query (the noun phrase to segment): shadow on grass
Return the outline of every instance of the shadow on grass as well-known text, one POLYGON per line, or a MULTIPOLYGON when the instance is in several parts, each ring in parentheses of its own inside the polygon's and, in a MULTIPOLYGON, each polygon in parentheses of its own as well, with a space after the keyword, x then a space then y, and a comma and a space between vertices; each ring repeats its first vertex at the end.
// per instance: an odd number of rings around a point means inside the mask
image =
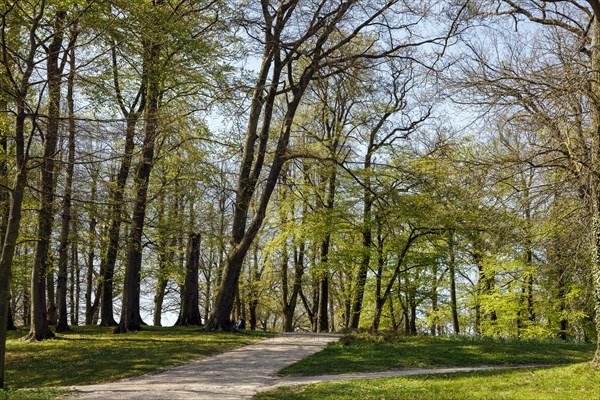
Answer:
POLYGON ((280 371, 280 375, 309 375, 357 372, 370 372, 396 369, 438 367, 459 367, 489 365, 560 364, 565 364, 590 361, 595 350, 595 344, 565 343, 550 341, 515 341, 462 338, 404 337, 386 341, 360 336, 349 336, 339 342, 331 345, 322 351, 280 371))

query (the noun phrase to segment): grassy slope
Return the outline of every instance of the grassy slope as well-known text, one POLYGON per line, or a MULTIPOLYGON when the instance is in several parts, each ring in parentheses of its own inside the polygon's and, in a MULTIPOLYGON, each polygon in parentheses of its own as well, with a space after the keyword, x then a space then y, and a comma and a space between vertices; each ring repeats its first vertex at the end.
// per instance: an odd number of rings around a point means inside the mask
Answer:
POLYGON ((498 365, 541 364, 559 364, 590 361, 596 345, 545 341, 527 341, 463 338, 440 338, 424 336, 410 337, 372 338, 367 335, 347 336, 339 342, 329 346, 324 351, 315 354, 281 371, 281 375, 309 375, 375 371, 419 367, 498 365))
POLYGON ((431 375, 423 375, 408 377, 324 383, 292 388, 281 388, 275 391, 261 394, 256 397, 260 400, 273 400, 277 399, 294 400, 304 399, 335 400, 365 399, 380 400, 388 399, 409 400, 472 400, 476 399, 495 400, 600 400, 600 372, 591 370, 586 362, 573 365, 521 370, 506 370, 466 373, 431 375))
POLYGON ((600 400, 600 372, 591 370, 588 363, 595 349, 595 345, 541 341, 525 341, 461 338, 408 337, 376 338, 361 335, 350 336, 318 353, 285 369, 282 374, 311 375, 326 373, 363 372, 416 367, 541 364, 574 364, 551 367, 418 376, 327 383, 279 389, 257 396, 262 400, 284 399, 288 400, 309 399, 385 399, 410 400, 491 399, 537 400, 546 399, 600 400))
MULTIPOLYGON (((119 335, 112 334, 112 328, 88 327, 76 327, 74 332, 58 335, 58 339, 35 343, 25 343, 20 340, 28 331, 22 329, 10 332, 7 344, 6 385, 12 389, 76 385, 106 381, 143 374, 169 366, 230 349, 248 343, 265 336, 259 333, 230 334, 220 333, 206 333, 197 328, 167 328, 145 327, 143 331, 119 335)), ((0 399, 52 399, 57 393, 51 390, 32 391, 0 391, 0 399)))

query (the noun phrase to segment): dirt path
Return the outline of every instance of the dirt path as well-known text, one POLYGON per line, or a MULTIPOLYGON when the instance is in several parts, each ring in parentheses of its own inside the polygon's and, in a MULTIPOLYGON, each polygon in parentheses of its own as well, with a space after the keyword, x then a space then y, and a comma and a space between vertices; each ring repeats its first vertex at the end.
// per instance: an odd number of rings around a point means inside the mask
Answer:
POLYGON ((199 400, 208 399, 228 400, 248 399, 257 393, 277 387, 328 381, 416 375, 420 374, 466 372, 507 368, 495 366, 424 369, 411 369, 379 372, 301 377, 277 377, 273 375, 280 369, 324 348, 327 344, 338 339, 337 335, 297 334, 284 334, 222 354, 169 369, 159 373, 102 384, 73 387, 75 394, 68 399, 75 400, 107 399, 135 400, 166 399, 170 400, 191 399, 199 400))

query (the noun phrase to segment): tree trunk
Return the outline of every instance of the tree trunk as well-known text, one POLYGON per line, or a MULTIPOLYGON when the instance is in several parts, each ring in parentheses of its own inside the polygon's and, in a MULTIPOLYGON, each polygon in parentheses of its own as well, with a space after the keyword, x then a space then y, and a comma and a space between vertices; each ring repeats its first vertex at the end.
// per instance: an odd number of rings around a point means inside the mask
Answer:
POLYGON ((80 277, 81 269, 78 262, 78 248, 77 231, 74 229, 73 235, 74 239, 71 244, 71 271, 73 283, 71 289, 71 325, 79 325, 80 293, 80 277))
POLYGON ((563 266, 561 261, 559 261, 559 267, 557 271, 558 278, 557 281, 558 307, 559 315, 561 315, 559 322, 559 338, 563 341, 567 341, 568 337, 568 321, 566 317, 565 319, 566 301, 567 301, 566 297, 565 276, 566 270, 563 266))
POLYGON ((384 265, 385 260, 384 259, 383 250, 384 240, 381 234, 381 223, 378 226, 378 240, 377 253, 378 257, 377 261, 378 267, 376 277, 375 300, 375 309, 372 322, 370 329, 370 334, 377 334, 379 329, 380 321, 384 304, 388 293, 382 294, 382 281, 384 265))
MULTIPOLYGON (((296 111, 305 92, 318 67, 318 57, 321 53, 320 47, 314 54, 315 58, 302 73, 291 89, 282 125, 279 130, 276 147, 273 153, 270 168, 251 223, 247 226, 248 212, 257 187, 267 153, 267 145, 272 129, 271 124, 276 98, 278 94, 281 74, 286 65, 282 63, 279 36, 283 27, 278 25, 278 29, 272 30, 275 19, 266 13, 265 43, 262 58, 262 62, 251 101, 234 207, 231 247, 223 275, 215 301, 215 307, 208 323, 210 329, 230 330, 230 316, 233 306, 234 293, 238 285, 243 261, 245 256, 263 223, 267 207, 283 167, 288 158, 287 149, 296 111), (259 130, 259 123, 262 119, 262 126, 259 130)), ((293 8, 296 4, 292 2, 286 5, 293 8)), ((347 8, 341 7, 342 16, 347 8)), ((289 71, 293 70, 292 65, 288 63, 289 71)), ((279 15, 284 21, 287 16, 279 15)))
POLYGON ((294 332, 294 317, 298 299, 302 286, 302 278, 304 274, 304 259, 305 245, 303 242, 295 252, 294 257, 294 278, 292 290, 292 293, 284 308, 284 332, 294 332))
POLYGON ((17 329, 14 323, 14 319, 12 311, 12 308, 9 303, 8 311, 7 329, 8 330, 15 330, 17 329))
POLYGON ((39 341, 55 337, 48 327, 48 319, 46 307, 46 280, 48 269, 48 260, 54 214, 54 188, 55 159, 58 136, 62 74, 62 69, 59 65, 59 60, 64 34, 64 22, 67 12, 59 11, 55 14, 53 39, 48 48, 47 62, 48 84, 48 117, 47 128, 44 140, 39 184, 40 202, 40 208, 38 216, 37 237, 31 282, 32 323, 26 340, 39 341))
POLYGON ((450 305, 452 317, 453 333, 456 335, 460 334, 460 329, 458 311, 457 303, 456 280, 456 257, 454 237, 454 234, 451 230, 448 237, 448 257, 449 255, 448 263, 450 283, 450 305))
POLYGON ((71 198, 75 158, 75 130, 73 90, 75 73, 75 50, 74 46, 69 49, 69 59, 70 69, 67 84, 67 98, 69 125, 68 150, 68 156, 65 187, 62 208, 62 216, 58 263, 58 278, 57 295, 58 319, 56 327, 56 332, 62 332, 70 330, 67 320, 67 277, 68 249, 71 219, 71 198))
POLYGON ((159 277, 155 287, 154 304, 153 321, 153 325, 158 327, 162 326, 161 322, 163 305, 166 289, 169 280, 162 277, 159 271, 159 277))
POLYGON ((328 308, 329 298, 329 273, 327 265, 329 252, 330 240, 330 235, 327 235, 327 238, 321 243, 321 262, 325 270, 321 272, 319 283, 319 296, 317 318, 317 332, 328 332, 329 330, 328 308))
MULTIPOLYGON (((155 287, 153 321, 153 326, 161 326, 162 311, 166 288, 169 280, 169 264, 172 263, 174 256, 174 249, 176 245, 176 240, 165 227, 167 224, 167 220, 172 222, 175 213, 179 210, 178 199, 175 200, 175 204, 170 209, 168 220, 165 219, 165 197, 163 193, 159 198, 158 215, 157 217, 158 221, 159 238, 158 240, 159 246, 158 250, 159 254, 157 280, 155 287)), ((193 222, 189 224, 194 225, 193 222)))
MULTIPOLYGON (((0 259, 0 372, 0 388, 4 387, 4 380, 7 326, 8 322, 9 296, 12 264, 20 228, 21 212, 25 188, 27 181, 24 154, 17 150, 17 171, 12 189, 11 207, 0 259)), ((24 97, 22 103, 19 104, 17 116, 16 128, 18 145, 23 145, 23 123, 25 119, 24 97)), ((22 150, 25 147, 19 146, 22 150)))
POLYGON ((116 326, 117 324, 114 318, 113 303, 113 285, 114 271, 117 259, 120 239, 120 231, 122 220, 125 187, 129 175, 135 144, 135 129, 139 118, 139 114, 131 111, 126 118, 126 131, 124 155, 117 176, 115 184, 115 189, 111 192, 110 197, 112 204, 112 211, 109 225, 106 252, 101 261, 100 271, 102 279, 100 281, 101 287, 100 314, 101 326, 116 326))
POLYGON ((199 308, 199 283, 198 279, 199 275, 200 245, 200 234, 191 234, 189 239, 188 248, 188 260, 186 266, 186 274, 182 294, 182 303, 179 317, 175 325, 177 326, 202 325, 202 320, 199 308))
POLYGON ((47 317, 48 325, 55 326, 57 323, 57 316, 56 295, 55 286, 57 281, 55 279, 55 273, 53 268, 50 266, 46 273, 46 297, 47 309, 46 313, 47 317))
POLYGON ((412 300, 409 304, 410 308, 410 321, 409 326, 411 335, 415 335, 418 333, 416 325, 416 310, 417 306, 412 300))
POLYGON ((159 107, 159 80, 158 59, 161 48, 160 44, 149 41, 144 44, 144 50, 145 56, 143 73, 147 81, 147 105, 145 113, 144 136, 141 159, 137 170, 135 182, 136 195, 132 217, 131 229, 128 241, 121 319, 114 333, 140 330, 143 323, 140 313, 140 288, 142 253, 142 236, 144 227, 150 175, 153 167, 158 124, 157 116, 159 107))
MULTIPOLYGON (((90 325, 94 324, 94 316, 97 312, 101 291, 101 284, 98 282, 93 302, 92 301, 92 296, 94 293, 94 266, 96 239, 96 229, 97 221, 95 209, 94 207, 90 212, 89 216, 90 220, 89 225, 89 245, 86 266, 87 266, 86 273, 85 312, 85 325, 90 325)), ((95 172, 92 177, 91 200, 91 204, 95 203, 97 195, 97 175, 95 172)))
POLYGON ((372 242, 371 213, 373 202, 373 196, 371 192, 371 181, 370 177, 371 169, 371 154, 374 142, 376 130, 372 130, 369 145, 365 156, 364 165, 365 179, 363 191, 363 216, 362 239, 362 249, 363 253, 356 278, 354 294, 354 300, 352 305, 350 327, 352 329, 357 329, 359 325, 365 286, 370 263, 372 242))
MULTIPOLYGON (((593 252, 594 258, 592 262, 592 277, 593 281, 595 320, 597 336, 597 348, 591 364, 596 368, 600 368, 600 179, 594 174, 595 178, 593 182, 592 195, 592 226, 593 252)), ((600 159, 600 24, 599 20, 600 16, 600 5, 595 1, 590 3, 594 8, 594 18, 592 22, 592 37, 590 49, 590 53, 592 72, 590 81, 591 85, 592 99, 592 127, 595 138, 596 149, 595 160, 597 164, 600 159)), ((593 165, 593 168, 597 169, 599 165, 593 165)), ((591 173, 595 174, 596 170, 591 173)))

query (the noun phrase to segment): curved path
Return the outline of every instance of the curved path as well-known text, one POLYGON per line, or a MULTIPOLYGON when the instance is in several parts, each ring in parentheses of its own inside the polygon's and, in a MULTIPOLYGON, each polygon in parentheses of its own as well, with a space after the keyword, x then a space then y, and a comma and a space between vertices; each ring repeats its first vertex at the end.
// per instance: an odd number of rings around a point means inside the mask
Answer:
MULTIPOLYGON (((77 400, 110 399, 119 400, 137 400, 166 399, 170 400, 191 399, 200 400, 204 399, 233 400, 252 398, 256 393, 277 387, 328 381, 416 375, 422 374, 464 372, 511 368, 512 367, 494 366, 396 370, 392 371, 299 377, 278 377, 274 374, 282 368, 324 348, 327 344, 338 339, 340 335, 296 334, 282 334, 226 353, 174 367, 158 373, 101 384, 71 387, 75 394, 68 399, 77 400)), ((522 368, 536 367, 532 365, 512 368, 522 368)))
POLYGON ((273 386, 279 379, 273 375, 280 369, 324 348, 328 343, 338 340, 339 335, 297 334, 282 334, 229 352, 172 368, 162 372, 108 383, 84 386, 70 387, 76 393, 69 399, 114 399, 133 400, 166 399, 170 400, 189 399, 217 399, 222 400, 250 398, 262 388, 273 386))

